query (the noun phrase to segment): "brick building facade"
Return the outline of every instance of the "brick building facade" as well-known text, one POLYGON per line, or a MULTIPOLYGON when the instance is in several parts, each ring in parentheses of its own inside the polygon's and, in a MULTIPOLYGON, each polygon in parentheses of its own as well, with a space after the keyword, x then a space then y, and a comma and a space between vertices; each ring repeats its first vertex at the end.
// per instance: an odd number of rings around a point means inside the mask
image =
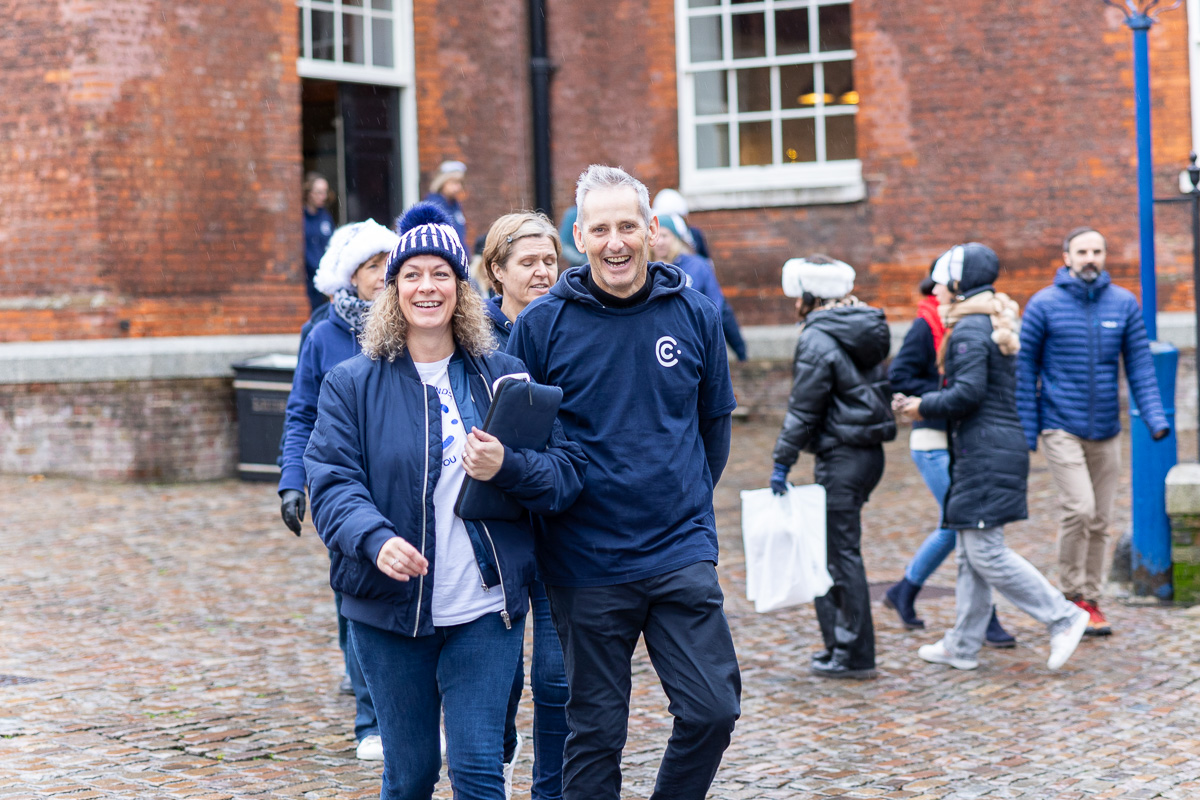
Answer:
MULTIPOLYGON (((336 5, 318 0, 219 0, 185 4, 154 0, 38 4, 0 0, 10 33, 0 41, 7 90, 0 102, 0 168, 0 341, 295 331, 305 317, 299 187, 307 156, 301 144, 306 89, 304 27, 336 5)), ((776 278, 785 258, 821 250, 858 266, 860 296, 907 317, 915 284, 934 256, 956 241, 981 240, 996 248, 1005 267, 1004 286, 1022 300, 1049 280, 1064 230, 1087 221, 1108 233, 1116 280, 1136 289, 1137 235, 1131 37, 1118 12, 1101 4, 853 1, 849 16, 855 99, 824 101, 854 103, 857 151, 863 200, 720 209, 710 200, 691 219, 708 233, 720 278, 744 325, 786 322, 790 315, 776 278)), ((533 204, 527 10, 513 0, 372 0, 411 33, 387 59, 411 59, 412 75, 399 96, 414 101, 399 135, 412 150, 403 171, 408 201, 443 158, 467 161, 470 196, 465 205, 472 237, 498 214, 533 204)), ((678 16, 701 13, 719 0, 618 0, 600 5, 547 0, 550 53, 557 67, 551 85, 551 161, 556 212, 570 207, 574 177, 590 162, 620 163, 655 190, 681 182, 681 86, 678 16)), ((1192 141, 1187 16, 1175 10, 1150 32, 1157 191, 1172 195, 1192 141)), ((1191 308, 1190 234, 1182 207, 1158 209, 1161 309, 1191 308)), ((779 37, 785 13, 801 13, 809 0, 772 0, 744 7, 774 13, 779 37)))

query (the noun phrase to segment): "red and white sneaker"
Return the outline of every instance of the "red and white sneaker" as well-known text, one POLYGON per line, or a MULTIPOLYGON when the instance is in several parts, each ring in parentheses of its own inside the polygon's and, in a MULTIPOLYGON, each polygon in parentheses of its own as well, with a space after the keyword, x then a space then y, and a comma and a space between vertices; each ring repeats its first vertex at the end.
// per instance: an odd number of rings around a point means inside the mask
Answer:
POLYGON ((1085 611, 1089 614, 1089 622, 1084 635, 1091 636, 1111 636, 1112 630, 1107 620, 1099 608, 1097 603, 1093 601, 1080 599, 1074 601, 1076 605, 1085 611))

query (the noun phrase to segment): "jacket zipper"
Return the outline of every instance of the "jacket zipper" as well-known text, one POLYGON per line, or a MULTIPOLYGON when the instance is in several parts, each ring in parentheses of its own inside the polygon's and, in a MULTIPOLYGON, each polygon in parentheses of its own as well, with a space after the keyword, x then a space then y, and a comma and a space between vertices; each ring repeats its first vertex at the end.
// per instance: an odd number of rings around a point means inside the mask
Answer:
POLYGON ((507 630, 511 630, 511 619, 507 609, 507 600, 506 591, 504 587, 502 571, 499 563, 498 554, 493 540, 486 524, 481 519, 480 524, 484 531, 490 545, 496 565, 496 569, 502 594, 503 609, 501 610, 500 615, 504 623, 507 630))
POLYGON ((1088 318, 1088 341, 1089 351, 1088 355, 1089 367, 1089 401, 1087 427, 1089 437, 1094 434, 1095 376, 1095 357, 1096 343, 1095 304, 1092 300, 1092 294, 1090 288, 1087 296, 1088 318))
MULTIPOLYGON (((427 532, 427 510, 429 465, 428 461, 429 439, 428 433, 429 417, 428 397, 424 384, 422 384, 424 398, 425 434, 423 491, 422 496, 421 555, 425 555, 427 532)), ((414 638, 418 635, 422 607, 424 576, 419 577, 418 603, 416 617, 414 623, 414 638)))

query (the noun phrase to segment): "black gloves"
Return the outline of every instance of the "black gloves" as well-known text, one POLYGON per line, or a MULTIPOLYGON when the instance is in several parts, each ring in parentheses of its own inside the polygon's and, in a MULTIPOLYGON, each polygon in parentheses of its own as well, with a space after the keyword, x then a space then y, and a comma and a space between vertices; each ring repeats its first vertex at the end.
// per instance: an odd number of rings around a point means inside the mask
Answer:
POLYGON ((301 535, 303 518, 305 514, 306 501, 305 492, 291 489, 281 491, 281 516, 286 526, 297 536, 301 535))
POLYGON ((788 491, 787 476, 790 467, 776 462, 773 469, 770 480, 770 487, 776 496, 786 496, 788 491))
POLYGON ((1152 435, 1152 439, 1155 441, 1159 441, 1167 437, 1171 433, 1171 429, 1167 427, 1154 432, 1152 435))

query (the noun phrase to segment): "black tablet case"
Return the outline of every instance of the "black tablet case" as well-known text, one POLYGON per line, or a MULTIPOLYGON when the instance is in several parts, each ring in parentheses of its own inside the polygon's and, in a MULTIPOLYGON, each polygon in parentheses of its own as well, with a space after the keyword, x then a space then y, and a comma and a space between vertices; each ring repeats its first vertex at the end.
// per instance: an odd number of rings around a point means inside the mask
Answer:
MULTIPOLYGON (((513 450, 526 449, 540 451, 546 447, 562 398, 562 388, 537 384, 527 381, 508 378, 501 380, 497 387, 486 419, 482 429, 498 438, 504 445, 513 450)), ((515 520, 527 513, 521 504, 502 490, 488 482, 475 480, 468 476, 464 480, 454 507, 455 514, 462 519, 492 519, 515 520)))

